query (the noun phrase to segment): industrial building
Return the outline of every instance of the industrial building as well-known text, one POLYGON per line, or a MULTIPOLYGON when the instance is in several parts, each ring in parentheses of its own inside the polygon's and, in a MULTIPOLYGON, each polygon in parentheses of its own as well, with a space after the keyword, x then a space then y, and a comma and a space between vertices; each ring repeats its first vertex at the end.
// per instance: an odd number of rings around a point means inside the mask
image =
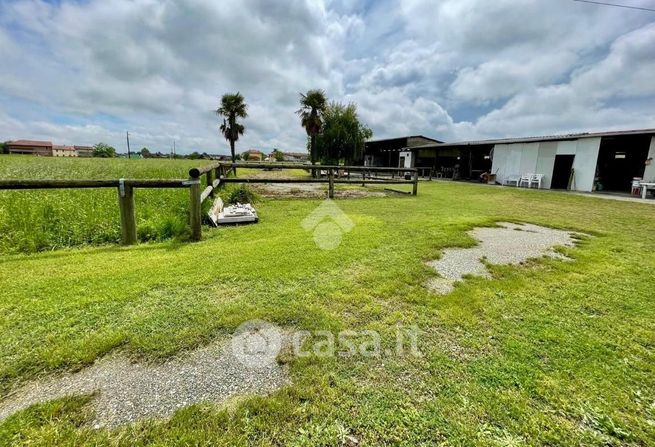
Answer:
POLYGON ((516 138, 446 143, 438 142, 404 147, 398 153, 397 164, 392 160, 387 166, 432 168, 433 176, 458 180, 479 180, 484 173, 495 174, 497 183, 504 184, 527 173, 542 174, 541 189, 566 189, 585 192, 602 191, 630 192, 633 180, 637 178, 655 182, 655 129, 639 130, 614 131, 538 137, 516 138))

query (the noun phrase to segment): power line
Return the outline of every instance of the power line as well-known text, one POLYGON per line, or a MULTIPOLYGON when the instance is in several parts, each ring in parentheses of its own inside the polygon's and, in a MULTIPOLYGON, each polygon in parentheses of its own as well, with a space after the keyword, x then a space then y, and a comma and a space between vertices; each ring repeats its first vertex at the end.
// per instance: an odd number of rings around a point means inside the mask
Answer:
POLYGON ((629 9, 640 10, 646 11, 655 12, 655 9, 635 6, 617 4, 588 0, 573 0, 573 1, 593 4, 623 8, 629 9))

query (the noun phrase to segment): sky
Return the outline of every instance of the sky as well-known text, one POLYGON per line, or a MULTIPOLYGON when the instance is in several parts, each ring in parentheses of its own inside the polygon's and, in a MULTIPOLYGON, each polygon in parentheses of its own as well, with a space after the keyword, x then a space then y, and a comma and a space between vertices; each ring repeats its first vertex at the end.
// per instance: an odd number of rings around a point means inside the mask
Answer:
MULTIPOLYGON (((444 141, 527 136, 621 129, 655 128, 655 13, 563 0, 173 0, 0 1, 0 140, 46 139, 58 144, 91 145, 103 141, 125 153, 125 132, 129 130, 132 149, 169 152, 175 140, 178 152, 228 153, 229 146, 218 130, 219 120, 214 112, 223 93, 240 91, 246 98, 249 116, 244 121, 246 132, 236 145, 239 152, 252 148, 297 152, 306 150, 306 136, 297 115, 299 92, 322 88, 331 100, 357 103, 361 120, 373 130, 374 139, 420 134, 444 141)), ((655 8, 655 0, 618 0, 614 3, 655 8)))

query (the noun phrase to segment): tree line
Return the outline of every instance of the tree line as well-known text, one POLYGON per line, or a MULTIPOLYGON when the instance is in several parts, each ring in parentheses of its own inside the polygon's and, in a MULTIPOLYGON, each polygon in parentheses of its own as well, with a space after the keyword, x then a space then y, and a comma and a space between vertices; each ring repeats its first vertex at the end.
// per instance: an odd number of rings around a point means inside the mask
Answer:
MULTIPOLYGON (((329 102, 324 90, 313 89, 300 94, 300 107, 296 112, 300 118, 300 123, 307 135, 309 155, 312 164, 352 164, 363 158, 364 146, 366 141, 372 137, 372 130, 367 126, 360 122, 355 103, 345 104, 333 101, 329 102)), ((219 127, 222 134, 229 143, 233 163, 238 159, 235 149, 235 144, 245 132, 245 127, 240 121, 248 117, 247 111, 248 107, 242 94, 238 92, 223 95, 219 106, 215 112, 223 120, 219 127)))
MULTIPOLYGON (((307 135, 309 156, 312 164, 353 164, 362 159, 365 142, 372 137, 372 130, 359 120, 356 103, 345 104, 335 101, 329 102, 325 92, 319 89, 313 89, 299 95, 300 108, 296 112, 300 118, 300 123, 307 135)), ((235 144, 245 132, 245 127, 240 121, 248 117, 248 107, 242 94, 238 92, 222 95, 219 107, 214 111, 223 120, 219 127, 221 133, 229 143, 232 161, 236 162, 241 157, 236 153, 235 144)), ((112 158, 118 156, 116 149, 108 144, 100 142, 94 146, 93 157, 112 158)), ((143 158, 158 157, 164 155, 159 153, 153 154, 145 147, 138 152, 143 158)), ((204 158, 205 154, 194 152, 185 158, 204 158)), ((274 159, 282 159, 284 154, 274 152, 274 159)), ((5 145, 1 144, 0 152, 5 152, 5 145)))

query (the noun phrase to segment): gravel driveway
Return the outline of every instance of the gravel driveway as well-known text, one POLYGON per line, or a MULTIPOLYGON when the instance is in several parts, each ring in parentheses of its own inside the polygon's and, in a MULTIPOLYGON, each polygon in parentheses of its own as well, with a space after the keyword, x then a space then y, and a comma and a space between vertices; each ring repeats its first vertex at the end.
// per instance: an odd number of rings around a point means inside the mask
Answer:
POLYGON ((492 264, 520 264, 531 258, 545 256, 565 258, 553 249, 557 246, 566 246, 571 247, 575 245, 574 233, 528 224, 499 223, 500 227, 492 228, 483 227, 472 230, 468 233, 480 243, 476 246, 469 248, 453 248, 445 249, 440 259, 428 262, 429 266, 435 269, 441 277, 431 279, 427 284, 430 289, 438 293, 446 294, 452 291, 456 282, 461 281, 465 275, 473 275, 485 277, 491 277, 483 261, 492 264))
POLYGON ((286 368, 275 361, 276 353, 257 348, 257 343, 265 342, 271 334, 283 343, 287 343, 287 336, 272 325, 261 328, 239 332, 229 341, 223 340, 162 363, 156 364, 133 363, 123 356, 110 356, 97 361, 94 365, 74 374, 69 374, 42 381, 35 381, 18 390, 0 403, 0 420, 33 404, 67 396, 97 393, 93 400, 96 418, 92 423, 95 428, 116 426, 147 417, 168 417, 180 408, 199 402, 223 402, 236 395, 266 394, 275 391, 289 382, 286 368), (244 346, 249 350, 247 362, 233 347, 244 346))

